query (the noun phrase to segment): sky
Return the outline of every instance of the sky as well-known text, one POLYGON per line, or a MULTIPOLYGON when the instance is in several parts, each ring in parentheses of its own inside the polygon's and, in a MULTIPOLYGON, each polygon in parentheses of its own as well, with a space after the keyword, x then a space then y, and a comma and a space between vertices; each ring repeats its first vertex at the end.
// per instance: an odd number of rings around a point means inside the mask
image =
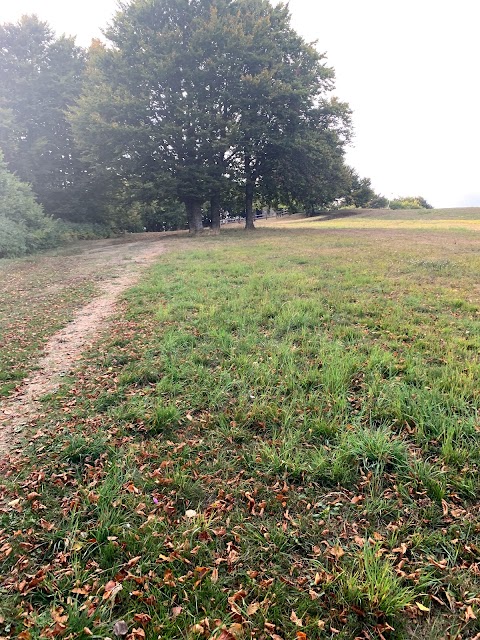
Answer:
MULTIPOLYGON (((435 207, 480 206, 480 38, 477 31, 480 20, 480 3, 476 0, 289 0, 293 27, 309 42, 316 41, 319 50, 326 53, 328 64, 336 70, 336 96, 349 103, 353 113, 355 136, 347 154, 347 161, 363 177, 369 177, 375 190, 389 198, 400 196, 422 195, 435 207)), ((0 23, 17 21, 21 15, 35 13, 59 34, 77 35, 77 44, 88 46, 92 38, 102 37, 100 29, 106 25, 116 11, 116 0, 84 0, 77 2, 62 0, 0 0, 0 23)))

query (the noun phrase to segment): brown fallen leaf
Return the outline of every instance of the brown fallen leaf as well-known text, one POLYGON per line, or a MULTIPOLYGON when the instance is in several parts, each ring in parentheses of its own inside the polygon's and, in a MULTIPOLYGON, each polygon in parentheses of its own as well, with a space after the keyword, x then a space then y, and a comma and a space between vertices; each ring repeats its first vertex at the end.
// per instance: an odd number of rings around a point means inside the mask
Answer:
POLYGON ((145 626, 150 622, 151 622, 152 618, 149 614, 143 613, 138 613, 134 615, 134 620, 139 623, 143 626, 145 626))
POLYGON ((477 617, 474 613, 472 608, 471 605, 468 605, 466 609, 465 616, 465 622, 467 622, 470 620, 475 620, 478 618, 477 617))
POLYGON ((340 545, 334 545, 336 546, 329 548, 329 552, 332 556, 338 560, 345 555, 345 552, 340 545))
POLYGON ((293 609, 291 613, 290 619, 293 623, 300 627, 303 627, 303 620, 297 616, 296 612, 293 609))

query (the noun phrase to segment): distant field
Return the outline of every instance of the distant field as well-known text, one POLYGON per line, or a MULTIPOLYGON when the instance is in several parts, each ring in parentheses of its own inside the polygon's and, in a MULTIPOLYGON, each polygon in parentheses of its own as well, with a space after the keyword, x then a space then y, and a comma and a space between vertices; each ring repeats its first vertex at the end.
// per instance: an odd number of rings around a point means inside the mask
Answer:
POLYGON ((317 640, 472 639, 480 637, 480 238, 473 210, 459 213, 370 212, 326 222, 288 217, 249 234, 230 228, 217 237, 177 240, 138 286, 128 292, 118 317, 75 375, 47 406, 48 414, 23 456, 3 466, 0 509, 0 636, 11 639, 114 637, 113 623, 124 619, 133 639, 192 640, 317 640))
POLYGON ((408 219, 421 221, 424 220, 444 220, 449 219, 476 220, 480 221, 480 207, 472 207, 468 208, 452 208, 421 210, 403 210, 375 209, 368 209, 359 214, 359 217, 374 218, 378 218, 386 220, 403 220, 408 219))
POLYGON ((300 215, 286 216, 277 220, 259 221, 259 226, 286 225, 338 228, 372 228, 379 227, 388 229, 395 228, 427 229, 438 228, 461 228, 475 230, 480 230, 480 208, 462 208, 458 209, 406 210, 369 209, 343 210, 313 217, 307 217, 300 215))

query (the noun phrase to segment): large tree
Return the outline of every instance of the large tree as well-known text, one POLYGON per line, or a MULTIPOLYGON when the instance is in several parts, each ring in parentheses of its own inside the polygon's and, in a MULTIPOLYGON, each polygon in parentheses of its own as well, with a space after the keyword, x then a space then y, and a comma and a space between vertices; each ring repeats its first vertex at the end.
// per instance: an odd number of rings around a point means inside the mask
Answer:
POLYGON ((207 50, 202 30, 211 28, 218 18, 217 8, 228 6, 229 2, 202 0, 194 3, 187 0, 136 0, 119 12, 106 34, 112 44, 110 48, 98 46, 91 53, 84 92, 73 112, 72 120, 76 134, 90 161, 109 168, 110 172, 132 184, 141 180, 152 188, 147 190, 153 200, 177 198, 185 204, 190 230, 195 233, 202 229, 202 205, 210 197, 216 207, 224 176, 223 157, 225 142, 217 149, 220 140, 225 137, 222 118, 216 121, 218 105, 212 96, 211 88, 216 87, 218 78, 211 62, 215 56, 215 42, 210 41, 207 50))
POLYGON ((348 106, 333 99, 322 100, 316 108, 310 109, 307 115, 297 126, 294 136, 286 139, 282 138, 270 141, 265 154, 263 174, 259 184, 259 191, 265 201, 274 204, 280 202, 294 207, 299 206, 309 212, 313 212, 319 208, 325 208, 344 195, 349 186, 349 172, 344 162, 344 147, 350 136, 350 122, 348 106))
POLYGON ((273 175, 290 172, 286 164, 273 161, 280 143, 290 156, 301 154, 308 131, 317 151, 330 145, 329 153, 340 151, 343 142, 340 135, 319 137, 319 130, 336 129, 331 126, 334 110, 328 108, 324 95, 332 86, 333 74, 315 48, 306 44, 291 28, 288 10, 283 4, 273 8, 268 0, 134 0, 118 13, 106 34, 112 45, 98 48, 91 54, 85 89, 72 118, 77 137, 90 159, 129 182, 140 179, 156 187, 155 199, 176 197, 185 204, 190 230, 196 232, 202 229, 202 205, 209 199, 213 224, 219 228, 220 203, 229 179, 244 187, 248 229, 253 227, 253 198, 256 187, 273 175), (330 125, 317 115, 329 111, 330 125))
POLYGON ((238 52, 238 87, 236 93, 235 119, 238 125, 231 143, 233 161, 237 163, 237 171, 245 185, 247 228, 253 228, 253 199, 257 187, 270 194, 293 197, 299 190, 294 182, 302 183, 303 192, 316 189, 322 177, 327 175, 332 185, 338 185, 343 159, 343 146, 349 134, 349 114, 347 106, 327 97, 333 86, 334 72, 325 63, 325 56, 303 40, 291 27, 288 6, 281 3, 273 8, 268 0, 241 0, 237 5, 243 28, 238 33, 235 47, 238 52))
POLYGON ((81 161, 73 139, 71 128, 66 116, 67 109, 74 104, 81 90, 81 78, 85 63, 83 50, 76 46, 73 39, 65 37, 56 38, 46 23, 33 16, 25 16, 16 24, 0 24, 0 145, 11 170, 16 172, 21 179, 30 183, 38 199, 48 213, 58 217, 73 219, 84 216, 82 209, 86 202, 86 194, 91 185, 91 179, 85 166, 81 161))

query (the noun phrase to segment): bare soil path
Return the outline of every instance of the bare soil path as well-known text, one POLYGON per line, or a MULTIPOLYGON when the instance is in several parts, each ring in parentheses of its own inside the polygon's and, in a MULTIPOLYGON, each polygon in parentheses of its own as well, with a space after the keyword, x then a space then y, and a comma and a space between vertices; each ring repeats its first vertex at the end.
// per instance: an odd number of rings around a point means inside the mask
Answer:
MULTIPOLYGON (((35 423, 35 419, 42 410, 39 398, 55 391, 60 386, 63 376, 74 369, 83 352, 98 336, 105 327, 107 319, 115 313, 117 300, 122 293, 137 282, 143 270, 165 251, 164 234, 136 234, 119 239, 94 241, 79 244, 62 254, 53 256, 42 256, 36 264, 39 275, 47 271, 55 276, 51 277, 46 285, 50 289, 65 289, 72 286, 72 280, 95 281, 98 293, 92 300, 78 309, 68 324, 50 336, 39 359, 30 375, 19 384, 12 395, 0 402, 0 458, 14 446, 19 434, 25 425, 35 423)), ((13 274, 20 278, 16 286, 21 285, 21 276, 13 263, 6 271, 11 268, 13 274)), ((36 275, 42 285, 46 286, 41 277, 36 275)))

